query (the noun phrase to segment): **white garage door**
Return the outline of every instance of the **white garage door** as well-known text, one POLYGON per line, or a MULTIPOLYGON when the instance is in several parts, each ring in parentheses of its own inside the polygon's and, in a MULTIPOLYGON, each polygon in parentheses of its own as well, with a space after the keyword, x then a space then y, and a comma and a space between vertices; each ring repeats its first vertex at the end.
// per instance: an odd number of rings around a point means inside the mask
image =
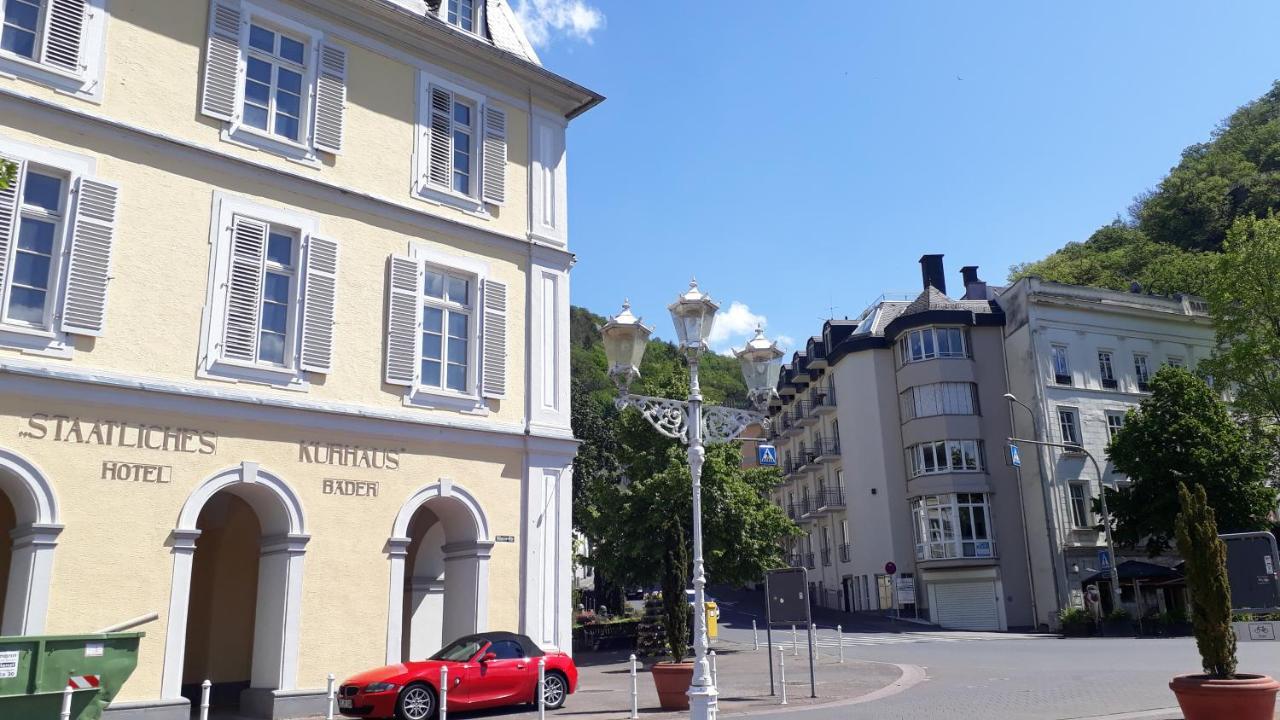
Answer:
POLYGON ((939 625, 945 628, 1000 631, 999 618, 994 580, 981 580, 983 581, 937 583, 933 584, 934 614, 939 625))

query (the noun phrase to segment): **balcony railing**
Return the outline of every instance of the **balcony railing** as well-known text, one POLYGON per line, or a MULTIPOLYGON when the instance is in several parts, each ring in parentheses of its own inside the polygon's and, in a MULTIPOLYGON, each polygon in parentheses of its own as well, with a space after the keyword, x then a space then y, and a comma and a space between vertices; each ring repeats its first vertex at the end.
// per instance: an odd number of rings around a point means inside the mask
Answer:
POLYGON ((846 563, 850 563, 851 553, 851 544, 847 543, 843 543, 838 546, 839 556, 841 562, 846 563))
POLYGON ((831 549, 828 547, 821 550, 821 555, 822 565, 825 567, 829 567, 831 564, 831 549))
POLYGON ((805 512, 804 502, 794 502, 787 504, 786 509, 788 518, 794 521, 798 521, 805 512))
POLYGON ((845 507, 845 502, 842 489, 823 489, 808 499, 806 514, 812 516, 824 515, 845 507))
POLYGON ((789 567, 796 568, 802 567, 802 557, 800 553, 789 553, 785 555, 785 559, 789 567))
POLYGON ((828 383, 817 388, 813 391, 812 398, 812 409, 814 413, 819 415, 829 413, 834 411, 836 407, 836 394, 834 385, 828 383))
POLYGON ((816 569, 815 556, 814 552, 809 552, 805 554, 805 567, 811 570, 816 569))
POLYGON ((841 454, 840 443, 838 437, 819 437, 815 439, 814 450, 815 459, 819 462, 831 462, 839 459, 841 454))
POLYGON ((795 403, 793 410, 793 419, 798 427, 806 427, 818 423, 818 417, 813 413, 812 404, 806 400, 800 400, 795 403))
POLYGON ((967 559, 990 559, 996 557, 994 542, 989 540, 954 540, 938 542, 918 543, 916 547, 917 561, 967 559))

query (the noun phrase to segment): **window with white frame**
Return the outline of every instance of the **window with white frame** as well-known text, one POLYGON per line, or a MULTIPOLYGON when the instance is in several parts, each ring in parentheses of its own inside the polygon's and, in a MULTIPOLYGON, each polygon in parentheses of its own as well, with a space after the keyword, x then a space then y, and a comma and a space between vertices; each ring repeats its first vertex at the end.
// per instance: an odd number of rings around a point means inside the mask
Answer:
POLYGON ((943 440, 916 444, 907 449, 908 462, 913 477, 930 474, 957 472, 981 472, 984 467, 982 455, 982 440, 943 440))
POLYGON ((1092 526, 1089 494, 1087 484, 1082 482, 1071 482, 1070 487, 1070 499, 1073 528, 1084 529, 1092 526))
POLYGON ((477 4, 476 0, 447 0, 446 19, 448 23, 470 33, 476 33, 479 21, 477 4))
POLYGON ((1175 368, 1185 368, 1186 364, 1184 358, 1180 356, 1169 356, 1167 359, 1166 364, 1175 368))
POLYGON ((98 336, 105 328, 106 295, 119 194, 117 186, 90 176, 91 161, 87 158, 0 140, 0 160, 15 165, 14 181, 0 191, 0 344, 60 354, 67 350, 64 333, 98 336))
POLYGON ((899 339, 899 352, 901 364, 905 364, 938 358, 963 358, 968 356, 966 335, 963 328, 953 327, 934 328, 930 327, 905 332, 899 339))
POLYGON ((201 113, 227 123, 223 138, 314 164, 319 151, 337 155, 342 149, 346 99, 347 51, 304 22, 271 12, 240 0, 212 0, 201 99, 201 113))
POLYGON ((1147 354, 1135 353, 1133 358, 1135 373, 1138 389, 1141 392, 1145 392, 1149 389, 1150 373, 1147 354))
POLYGON ((0 70, 91 99, 100 99, 101 54, 105 19, 104 0, 0 0, 0 70))
POLYGON ((260 205, 246 199, 219 193, 215 198, 212 236, 214 252, 200 376, 209 378, 261 383, 298 389, 307 387, 305 372, 330 373, 332 365, 338 247, 334 241, 318 236, 316 219, 301 213, 260 205))
POLYGON ((913 527, 917 561, 960 558, 994 558, 994 540, 991 529, 989 503, 985 493, 960 493, 953 494, 925 496, 912 499, 913 527))
POLYGON ((1068 347, 1064 345, 1052 345, 1052 358, 1055 383, 1061 385, 1072 385, 1072 379, 1069 361, 1068 347))
POLYGON ((486 204, 501 205, 505 200, 506 164, 506 112, 477 92, 423 73, 422 92, 417 151, 415 192, 426 199, 452 204, 466 210, 481 212, 486 204))
POLYGON ((409 404, 472 412, 487 412, 486 399, 500 399, 505 396, 507 349, 507 285, 488 277, 488 265, 466 258, 452 256, 416 246, 410 256, 393 255, 389 260, 390 274, 385 382, 410 388, 405 400, 409 404))
POLYGON ((1108 439, 1113 441, 1118 433, 1124 426, 1126 416, 1124 411, 1106 411, 1107 423, 1108 439))
POLYGON ((1114 372, 1113 361, 1113 353, 1108 350, 1100 350, 1098 353, 1098 362, 1100 373, 1101 384, 1104 389, 1116 389, 1118 385, 1114 372))
POLYGON ((977 415, 977 404, 976 387, 975 383, 947 382, 910 387, 901 394, 903 419, 907 420, 942 415, 977 415))
POLYGON ((1058 408, 1057 412, 1058 416, 1060 435, 1063 444, 1079 447, 1081 444, 1081 440, 1078 411, 1073 408, 1058 408))

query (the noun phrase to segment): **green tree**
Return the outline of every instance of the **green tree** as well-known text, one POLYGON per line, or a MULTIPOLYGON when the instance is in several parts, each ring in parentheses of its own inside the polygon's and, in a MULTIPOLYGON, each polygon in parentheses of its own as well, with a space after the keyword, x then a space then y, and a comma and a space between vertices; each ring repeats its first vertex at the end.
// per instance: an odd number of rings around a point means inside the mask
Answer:
POLYGON ((1217 346, 1213 357, 1201 365, 1201 370, 1232 389, 1235 408, 1272 426, 1280 425, 1280 218, 1269 215, 1261 220, 1250 217, 1238 219, 1228 234, 1224 252, 1218 259, 1216 271, 1210 275, 1206 294, 1215 323, 1217 346))
POLYGON ((1117 471, 1129 477, 1131 484, 1117 490, 1106 490, 1117 542, 1133 547, 1144 542, 1149 555, 1156 555, 1169 548, 1179 510, 1177 490, 1179 483, 1192 482, 1204 487, 1209 505, 1226 532, 1267 529, 1269 513, 1275 508, 1276 491, 1267 485, 1274 457, 1266 434, 1257 422, 1234 419, 1212 389, 1185 369, 1165 366, 1151 378, 1151 396, 1144 399, 1138 409, 1130 411, 1123 426, 1106 450, 1117 471))
POLYGON ((13 186, 16 181, 17 164, 0 159, 0 189, 7 189, 13 186))
POLYGON ((1177 518, 1176 536, 1179 551, 1186 561, 1186 578, 1191 597, 1192 622, 1203 670, 1212 678, 1233 679, 1237 667, 1236 638, 1231 625, 1232 612, 1230 587, 1227 572, 1225 543, 1220 539, 1214 511, 1209 505, 1204 487, 1196 484, 1194 492, 1189 491, 1185 483, 1178 483, 1178 493, 1181 510, 1177 518))

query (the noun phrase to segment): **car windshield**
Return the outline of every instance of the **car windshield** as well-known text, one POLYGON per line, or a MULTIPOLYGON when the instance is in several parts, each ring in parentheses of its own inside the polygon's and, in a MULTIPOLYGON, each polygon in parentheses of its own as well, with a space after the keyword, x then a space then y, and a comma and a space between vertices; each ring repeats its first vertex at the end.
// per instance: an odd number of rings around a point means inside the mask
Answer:
POLYGON ((472 659, 480 649, 484 641, 478 638, 462 638, 451 643, 430 657, 434 660, 440 660, 456 662, 464 662, 472 659))

